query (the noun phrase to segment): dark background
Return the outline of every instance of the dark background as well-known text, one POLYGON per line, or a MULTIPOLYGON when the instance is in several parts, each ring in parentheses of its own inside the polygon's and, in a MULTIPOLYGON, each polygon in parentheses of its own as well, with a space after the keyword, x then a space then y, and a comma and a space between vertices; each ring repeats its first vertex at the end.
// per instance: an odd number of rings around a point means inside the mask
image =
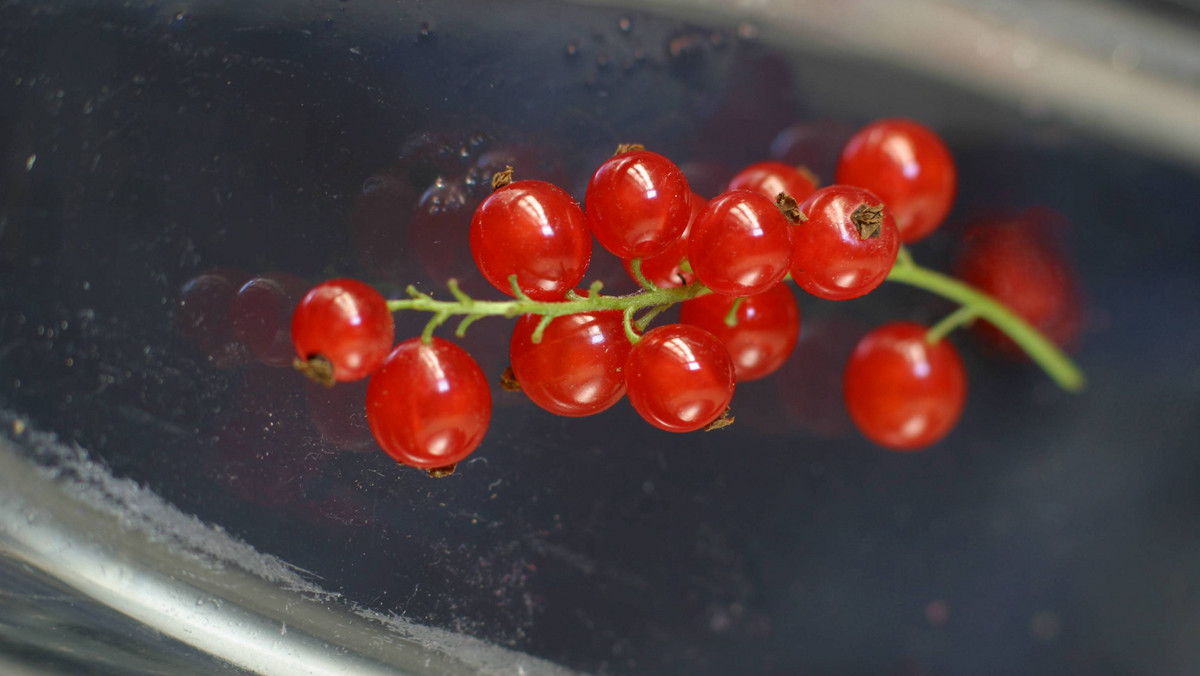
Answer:
MULTIPOLYGON (((582 670, 627 674, 1186 674, 1200 669, 1200 454, 1200 282, 1196 170, 1129 153, 1042 114, 1035 118, 882 64, 776 51, 747 27, 682 23, 636 12, 529 2, 390 3, 354 1, 285 4, 50 2, 0 2, 0 403, 183 509, 315 575, 354 604, 482 638, 582 670), (710 434, 670 435, 642 423, 625 403, 592 419, 559 419, 497 387, 494 420, 484 444, 454 477, 438 482, 394 464, 363 437, 360 388, 333 402, 290 371, 256 364, 228 340, 220 294, 207 300, 211 314, 189 329, 177 308, 182 288, 202 275, 229 283, 274 270, 315 280, 346 274, 393 291, 411 282, 437 294, 446 275, 471 275, 462 232, 496 158, 517 158, 520 176, 555 179, 581 198, 588 174, 619 142, 640 141, 686 165, 698 190, 711 196, 737 166, 768 156, 772 139, 790 125, 814 141, 798 151, 826 179, 840 141, 858 125, 880 115, 917 117, 941 130, 960 164, 960 198, 947 227, 912 251, 924 263, 945 267, 964 225, 1001 211, 1047 206, 1071 223, 1064 234, 1089 299, 1079 360, 1091 382, 1081 395, 1062 394, 1034 367, 999 358, 964 334, 954 336, 968 363, 972 390, 962 422, 944 443, 917 455, 890 454, 861 440, 841 411, 838 370, 852 343, 873 325, 899 318, 934 320, 950 308, 926 295, 890 286, 861 301, 834 304, 801 297, 805 331, 798 352, 779 376, 739 387, 734 428, 710 434)), ((465 342, 494 379, 504 367, 508 327, 492 318, 476 325, 465 342)), ((629 289, 618 263, 597 253, 592 276, 629 289)), ((421 320, 401 317, 399 335, 416 335, 421 320)))

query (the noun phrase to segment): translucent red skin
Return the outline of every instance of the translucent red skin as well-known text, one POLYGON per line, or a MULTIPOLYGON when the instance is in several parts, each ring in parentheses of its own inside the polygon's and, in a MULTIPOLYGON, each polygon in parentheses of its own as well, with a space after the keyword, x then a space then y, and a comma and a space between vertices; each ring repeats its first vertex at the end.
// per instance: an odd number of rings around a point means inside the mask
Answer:
POLYGON ((836 183, 858 186, 870 190, 884 201, 895 219, 903 242, 912 243, 924 238, 938 228, 949 213, 957 190, 957 170, 948 148, 938 135, 927 127, 911 120, 899 119, 884 119, 875 122, 858 131, 843 148, 836 174, 836 183))
POLYGON ((573 198, 559 187, 542 181, 525 180, 512 183, 492 193, 477 207, 471 222, 469 236, 470 248, 477 267, 486 279, 497 289, 510 296, 514 295, 508 277, 516 273, 521 291, 535 300, 557 300, 582 280, 590 261, 592 241, 583 212, 573 198))
POLYGON ((642 417, 656 427, 671 432, 688 432, 702 428, 720 416, 730 404, 735 388, 735 369, 728 352, 717 338, 705 330, 685 324, 669 324, 652 329, 631 349, 625 365, 626 390, 631 404, 642 417))
POLYGON ((780 192, 786 192, 800 203, 817 189, 817 185, 803 172, 793 166, 775 161, 764 161, 749 166, 743 169, 730 180, 727 190, 750 190, 761 194, 774 201, 780 192))
POLYGON ((895 322, 878 327, 862 338, 848 360, 843 379, 843 393, 847 410, 858 429, 874 443, 896 451, 916 451, 938 442, 950 432, 960 417, 965 403, 967 384, 965 370, 956 350, 946 338, 930 346, 926 339, 927 327, 911 322, 895 322))
POLYGON ((557 318, 546 327, 540 343, 533 343, 532 336, 541 316, 524 315, 516 322, 510 343, 511 366, 522 391, 537 405, 554 414, 570 417, 588 416, 607 409, 619 401, 625 394, 624 365, 632 345, 624 333, 622 313, 618 311, 605 311, 594 313, 583 313, 557 318))
POLYGON ((442 467, 462 461, 479 446, 490 422, 492 403, 488 383, 480 367, 466 351, 449 341, 434 336, 428 345, 415 337, 399 344, 368 382, 366 406, 368 424, 377 442, 392 458, 404 464, 425 469, 442 467))
MULTIPOLYGON (((689 271, 684 272, 679 265, 687 256, 688 239, 695 220, 707 205, 707 200, 694 192, 691 201, 689 222, 682 235, 663 252, 655 256, 644 258, 641 263, 641 272, 646 279, 660 288, 676 288, 694 282, 694 274, 689 271)), ((630 259, 621 259, 624 267, 630 278, 636 280, 633 273, 630 259)))
POLYGON ((735 190, 714 197, 697 218, 688 237, 688 260, 697 279, 717 294, 739 297, 761 293, 778 284, 787 275, 792 256, 791 224, 771 200, 758 193, 745 190, 735 190))
MULTIPOLYGON (((977 225, 967 231, 954 265, 956 276, 992 296, 1027 321, 1060 347, 1071 348, 1077 340, 1082 326, 1082 299, 1075 273, 1054 237, 1058 218, 1044 210, 1035 209, 1008 219, 977 225)), ((1003 333, 984 320, 971 327, 982 339, 1010 355, 1027 359, 1025 353, 1003 333)))
POLYGON ((273 272, 255 277, 241 287, 231 303, 230 317, 234 333, 248 348, 252 356, 270 366, 281 367, 291 365, 294 354, 290 333, 291 320, 294 308, 306 289, 306 283, 298 276, 282 272, 273 272))
POLYGON ((863 189, 839 184, 819 189, 800 205, 801 211, 808 217, 807 221, 792 228, 791 232, 794 248, 792 253, 791 274, 797 285, 812 295, 829 300, 846 300, 862 296, 879 286, 887 277, 899 251, 900 239, 895 222, 885 206, 879 236, 861 239, 851 216, 861 205, 876 206, 884 203, 878 197, 863 189))
POLYGON ((332 364, 334 379, 343 382, 354 381, 369 375, 382 364, 392 346, 394 338, 394 323, 383 296, 372 287, 353 279, 334 279, 320 284, 309 291, 296 307, 292 317, 292 339, 296 354, 303 360, 320 355, 332 364))
POLYGON ((660 254, 682 235, 690 218, 692 192, 682 170, 666 157, 649 151, 635 151, 620 154, 604 162, 594 173, 589 182, 585 199, 586 215, 591 230, 601 245, 621 259, 646 258, 660 254))
POLYGON ((779 284, 765 292, 744 298, 738 308, 736 325, 731 327, 725 323, 725 318, 736 299, 716 294, 709 294, 684 302, 680 310, 680 321, 706 330, 718 338, 727 349, 734 364, 737 382, 745 382, 762 378, 772 374, 784 364, 794 349, 800 333, 800 312, 792 291, 787 285, 779 284))

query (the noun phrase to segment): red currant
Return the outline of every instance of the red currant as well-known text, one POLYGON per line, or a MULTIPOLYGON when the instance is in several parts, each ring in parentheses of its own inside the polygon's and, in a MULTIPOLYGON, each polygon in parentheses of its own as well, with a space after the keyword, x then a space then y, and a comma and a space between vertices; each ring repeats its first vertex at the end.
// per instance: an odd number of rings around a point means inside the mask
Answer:
POLYGON ((394 340, 394 323, 383 296, 372 287, 352 279, 336 279, 322 283, 310 290, 297 306, 292 317, 292 338, 296 353, 303 360, 310 360, 314 357, 324 358, 332 367, 332 375, 335 380, 345 382, 361 379, 376 370, 383 362, 394 340))
POLYGON ((669 324, 652 329, 630 350, 625 367, 626 388, 631 404, 643 418, 658 428, 673 432, 688 432, 704 427, 722 415, 732 398, 735 387, 735 371, 729 353, 714 335, 698 327, 682 324, 669 324))
POLYGON ((603 411, 619 401, 625 392, 623 369, 631 344, 624 332, 622 313, 617 310, 569 315, 557 318, 546 327, 539 343, 532 342, 532 335, 542 317, 531 315, 522 316, 517 322, 510 343, 511 366, 522 391, 537 405, 557 415, 573 417, 587 416, 603 411))
POLYGON ((801 288, 818 297, 830 300, 845 300, 862 296, 879 286, 888 275, 899 251, 900 241, 895 222, 879 198, 864 189, 841 185, 835 185, 817 190, 799 207, 809 220, 792 228, 794 247, 791 266, 792 277, 801 288))
POLYGON ((291 317, 296 304, 306 290, 306 283, 300 278, 289 273, 275 272, 255 277, 242 286, 234 298, 230 308, 230 317, 234 333, 248 347, 251 354, 260 361, 270 366, 282 367, 292 364, 293 352, 290 337, 291 317))
POLYGON ((622 259, 645 258, 660 254, 683 234, 690 217, 691 190, 681 169, 665 156, 642 150, 621 153, 604 162, 592 176, 587 189, 585 202, 587 219, 593 233, 602 246, 622 259))
POLYGON ((957 171, 949 150, 940 137, 930 129, 914 121, 902 119, 884 119, 871 124, 858 131, 844 147, 835 177, 838 183, 866 188, 880 197, 892 213, 904 242, 915 242, 929 235, 944 221, 950 210, 956 193, 957 171))
MULTIPOLYGON (((967 231, 955 265, 957 276, 988 294, 1012 310, 1061 347, 1069 347, 1077 339, 1082 323, 1082 301, 1073 269, 1055 238, 1054 229, 1062 220, 1046 210, 1031 210, 1015 217, 976 225, 967 231)), ((1013 355, 1024 355, 1023 351, 1004 334, 985 321, 974 324, 977 333, 991 344, 1013 355)))
POLYGON ((792 255, 791 224, 770 199, 758 193, 744 190, 735 190, 715 197, 697 218, 688 241, 688 259, 696 278, 716 293, 731 296, 747 296, 763 292, 779 283, 787 274, 792 255))
POLYGON ((849 360, 844 375, 844 398, 851 417, 860 431, 873 442, 894 450, 905 451, 919 450, 944 438, 955 425, 963 410, 967 387, 965 370, 956 350, 945 338, 931 345, 927 339, 927 328, 913 322, 896 322, 876 328, 860 340, 849 360))
POLYGON ((490 390, 482 370, 468 353, 453 343, 434 337, 427 345, 419 338, 412 338, 399 344, 369 381, 366 402, 368 423, 377 442, 392 457, 403 464, 428 469, 450 466, 462 460, 475 450, 483 438, 490 421, 492 404, 490 390))
MULTIPOLYGON (((660 288, 674 288, 692 283, 694 276, 690 271, 686 272, 681 269, 681 264, 687 257, 688 240, 694 223, 697 217, 704 209, 707 203, 700 195, 693 193, 691 200, 691 213, 689 222, 682 236, 670 245, 663 253, 643 259, 641 263, 641 272, 646 279, 660 288)), ((620 259, 630 277, 636 280, 632 268, 630 259, 620 259)))
POLYGON ((592 241, 582 210, 571 196, 560 188, 542 181, 525 180, 511 183, 493 192, 477 208, 470 226, 470 248, 478 269, 493 286, 510 296, 514 295, 509 277, 516 273, 519 288, 534 300, 557 300, 582 280, 590 261, 592 241))
POLYGON ((750 190, 761 194, 774 201, 781 192, 788 194, 800 203, 818 188, 816 177, 802 167, 797 167, 774 161, 766 161, 747 166, 730 180, 727 190, 750 190))
POLYGON ((702 328, 716 336, 726 347, 734 363, 737 382, 744 382, 762 378, 773 373, 782 366, 796 345, 800 330, 800 313, 792 291, 787 285, 779 284, 764 292, 741 299, 736 315, 737 325, 729 326, 725 320, 736 299, 718 294, 709 294, 684 302, 680 310, 680 322, 702 328))

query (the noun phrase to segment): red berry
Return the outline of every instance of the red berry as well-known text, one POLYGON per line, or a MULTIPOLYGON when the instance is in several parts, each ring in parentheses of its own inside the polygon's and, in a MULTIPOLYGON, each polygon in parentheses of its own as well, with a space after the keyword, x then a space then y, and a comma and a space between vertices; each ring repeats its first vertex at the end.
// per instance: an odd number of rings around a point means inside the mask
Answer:
POLYGON ((870 190, 881 198, 895 219, 903 242, 912 243, 929 235, 944 221, 952 206, 957 187, 957 171, 949 149, 936 133, 917 122, 901 119, 884 119, 871 124, 858 131, 844 147, 835 177, 838 183, 857 186, 870 190))
POLYGON ((729 326, 725 320, 736 298, 714 294, 710 294, 687 301, 681 305, 680 319, 682 323, 700 327, 716 336, 728 350, 735 367, 737 382, 744 382, 762 378, 773 373, 783 365, 795 346, 800 332, 800 313, 792 291, 787 285, 780 284, 762 293, 742 298, 736 313, 737 325, 729 326))
POLYGON ((622 259, 645 258, 660 254, 682 235, 690 219, 691 190, 681 169, 664 156, 644 150, 621 153, 604 162, 593 175, 588 185, 585 202, 587 219, 593 233, 602 246, 622 259))
POLYGON ((624 332, 622 313, 618 311, 605 311, 594 313, 581 313, 556 318, 546 327, 539 343, 532 342, 532 335, 542 317, 531 315, 522 316, 516 323, 510 343, 511 366, 522 391, 537 405, 557 415, 573 417, 587 416, 603 411, 619 401, 626 391, 623 370, 631 345, 624 332))
MULTIPOLYGON (((698 194, 692 193, 690 219, 681 237, 674 242, 663 252, 657 255, 642 259, 641 272, 646 279, 660 288, 674 288, 693 283, 695 274, 681 270, 681 262, 687 258, 688 239, 695 220, 707 205, 707 201, 698 194)), ((637 280, 633 273, 630 259, 620 259, 630 277, 637 280)))
POLYGON ((403 464, 427 469, 444 467, 459 462, 475 450, 483 438, 490 420, 492 404, 489 387, 482 370, 468 353, 453 343, 434 337, 428 345, 415 337, 399 344, 368 383, 366 408, 368 424, 377 442, 392 457, 403 464))
POLYGON ((788 194, 798 202, 802 202, 818 188, 816 178, 805 169, 774 161, 766 161, 747 166, 730 180, 727 190, 750 190, 761 194, 774 201, 781 192, 788 194))
MULTIPOLYGON (((1077 339, 1082 323, 1082 301, 1073 269, 1055 238, 1054 227, 1059 224, 1054 215, 1044 210, 1031 210, 1013 218, 977 225, 967 231, 955 265, 957 276, 988 294, 1023 318, 1060 347, 1070 347, 1077 339)), ((1026 354, 1003 333, 985 321, 980 321, 973 325, 979 335, 993 345, 1015 356, 1026 354)))
POLYGON ((233 300, 229 312, 234 333, 249 348, 250 354, 266 365, 280 367, 290 365, 294 356, 290 334, 291 321, 293 310, 306 289, 306 283, 300 278, 289 273, 275 272, 255 277, 242 286, 233 300))
POLYGON ((721 416, 731 401, 735 387, 735 370, 729 353, 714 335, 697 327, 681 324, 669 324, 652 329, 630 350, 625 367, 626 388, 631 404, 643 418, 658 428, 673 432, 687 432, 702 428, 721 416))
POLYGON ((816 191, 799 207, 809 220, 792 228, 794 247, 791 266, 792 277, 801 288, 818 297, 830 300, 845 300, 862 296, 880 285, 888 275, 899 251, 900 241, 895 222, 879 198, 864 189, 835 184, 816 191))
POLYGON ((791 224, 770 199, 751 191, 739 190, 725 193, 714 198, 697 218, 689 237, 688 260, 698 280, 718 294, 739 297, 761 293, 776 285, 786 276, 792 256, 791 224))
POLYGON ((292 318, 292 338, 296 353, 302 361, 320 356, 332 364, 334 380, 345 382, 362 379, 380 367, 392 345, 394 337, 394 323, 383 296, 372 287, 353 279, 336 279, 322 283, 310 290, 297 306, 292 318))
POLYGON ((514 295, 508 277, 516 273, 520 289, 534 300, 557 300, 582 280, 590 261, 592 241, 582 210, 570 195, 556 186, 542 181, 526 180, 512 183, 495 191, 484 200, 476 210, 470 226, 470 248, 478 269, 493 286, 508 295, 514 295))
POLYGON ((918 450, 937 442, 947 435, 959 419, 964 406, 967 386, 965 370, 956 350, 945 338, 931 345, 927 340, 927 328, 913 322, 896 322, 876 328, 860 340, 849 360, 844 375, 844 398, 851 417, 860 431, 873 442, 897 451, 918 450))

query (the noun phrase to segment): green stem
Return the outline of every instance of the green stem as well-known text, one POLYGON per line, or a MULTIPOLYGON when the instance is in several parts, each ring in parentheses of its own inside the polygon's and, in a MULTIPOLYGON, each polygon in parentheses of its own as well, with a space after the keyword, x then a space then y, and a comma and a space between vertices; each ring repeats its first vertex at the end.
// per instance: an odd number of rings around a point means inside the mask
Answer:
MULTIPOLYGON (((700 282, 677 288, 644 290, 625 296, 601 296, 599 281, 590 286, 586 297, 571 291, 566 294, 566 300, 554 302, 533 300, 521 291, 514 276, 510 279, 516 299, 503 301, 474 300, 462 292, 454 279, 447 284, 454 300, 441 301, 408 286, 409 299, 387 301, 389 311, 415 310, 433 314, 422 333, 422 339, 429 341, 435 329, 455 315, 463 316, 456 331, 460 338, 471 323, 485 316, 515 317, 526 313, 543 317, 533 337, 537 343, 546 327, 554 318, 572 314, 612 310, 621 311, 626 334, 632 342, 637 342, 638 336, 655 316, 670 306, 712 292, 700 282), (635 321, 634 314, 646 308, 651 308, 635 321)), ((920 288, 958 303, 961 307, 929 330, 928 339, 934 343, 955 328, 975 318, 985 319, 1010 338, 1062 388, 1075 393, 1085 386, 1085 377, 1071 359, 1042 334, 1006 307, 984 293, 958 280, 916 264, 907 250, 902 248, 887 280, 920 288)), ((729 317, 736 318, 736 304, 729 317)))
POLYGON ((931 345, 937 343, 952 331, 959 327, 972 322, 977 316, 975 308, 967 305, 963 305, 941 320, 927 331, 926 341, 931 345))
MULTIPOLYGON (((681 287, 651 291, 645 290, 625 296, 600 296, 597 288, 585 298, 571 293, 566 301, 537 301, 526 297, 503 301, 489 301, 473 299, 462 293, 454 279, 448 285, 454 300, 437 300, 409 286, 410 299, 388 300, 387 305, 390 312, 409 310, 430 312, 433 316, 421 336, 425 339, 431 337, 433 330, 453 316, 465 315, 463 322, 468 324, 486 316, 514 317, 526 314, 532 314, 551 319, 567 315, 608 310, 628 312, 631 318, 633 313, 644 308, 662 308, 650 311, 656 314, 667 307, 712 292, 700 283, 681 287)), ((644 328, 639 321, 639 329, 644 328)))
POLYGON ((909 256, 905 255, 898 258, 887 279, 896 282, 920 288, 956 302, 972 311, 976 316, 989 322, 1009 337, 1063 389, 1073 392, 1079 392, 1085 385, 1085 376, 1068 356, 1042 334, 1009 309, 981 291, 951 277, 917 265, 909 256))

